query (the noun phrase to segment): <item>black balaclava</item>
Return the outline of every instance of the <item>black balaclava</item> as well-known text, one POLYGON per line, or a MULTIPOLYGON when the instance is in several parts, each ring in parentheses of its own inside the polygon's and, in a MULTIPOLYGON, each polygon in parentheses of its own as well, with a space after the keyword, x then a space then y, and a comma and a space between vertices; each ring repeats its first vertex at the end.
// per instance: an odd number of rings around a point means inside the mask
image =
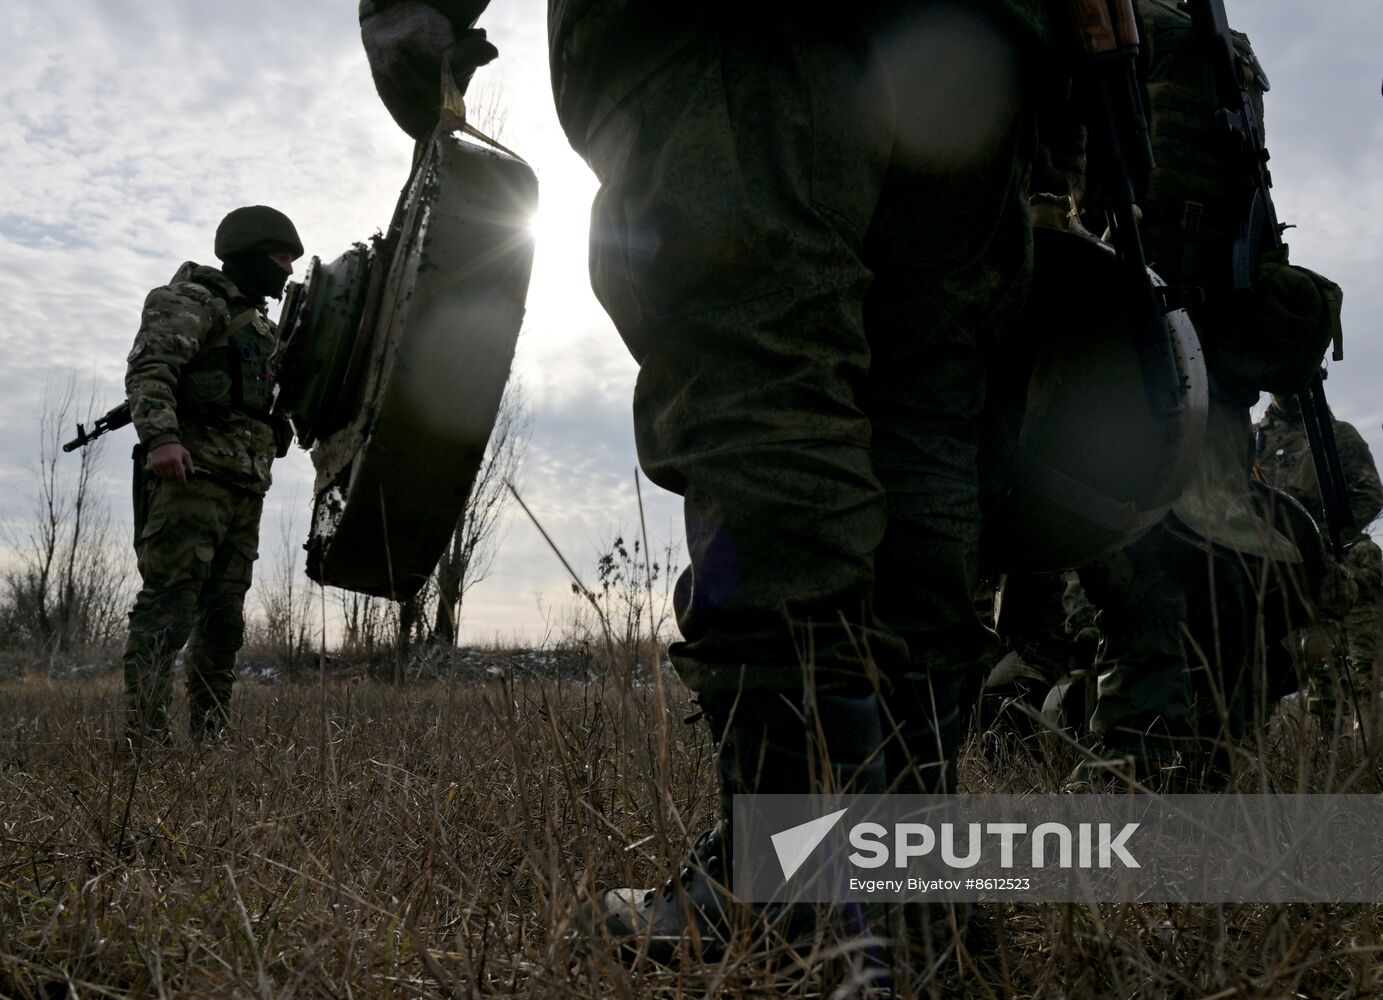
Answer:
POLYGON ((242 251, 225 255, 221 269, 248 297, 261 299, 268 298, 279 299, 290 274, 270 257, 269 251, 242 251))

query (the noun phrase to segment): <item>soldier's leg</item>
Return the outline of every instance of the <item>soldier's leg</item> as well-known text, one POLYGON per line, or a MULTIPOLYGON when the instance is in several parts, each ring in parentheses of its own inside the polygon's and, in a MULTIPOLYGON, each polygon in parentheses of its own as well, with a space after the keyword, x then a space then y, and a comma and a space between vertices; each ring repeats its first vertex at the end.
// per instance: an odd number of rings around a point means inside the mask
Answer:
MULTIPOLYGON (((699 696, 720 748, 722 803, 738 792, 807 793, 827 775, 858 790, 883 790, 879 715, 865 667, 867 657, 906 662, 904 641, 881 627, 872 609, 873 557, 886 527, 886 497, 871 467, 869 422, 856 400, 871 361, 861 310, 871 275, 860 258, 862 237, 876 204, 891 145, 891 98, 859 43, 836 35, 811 40, 783 26, 704 35, 631 95, 594 137, 593 165, 604 183, 592 214, 592 284, 640 366, 633 413, 641 463, 653 481, 684 496, 690 567, 679 582, 675 602, 684 639, 670 650, 681 676, 699 696)), ((611 928, 621 936, 649 930, 675 942, 694 919, 708 948, 730 869, 724 825, 694 849, 683 879, 656 890, 621 890, 606 896, 611 928), (676 886, 683 885, 697 907, 691 915, 678 902, 676 886)))
POLYGON ((258 536, 263 502, 260 496, 228 488, 226 529, 211 566, 208 578, 198 596, 196 622, 186 656, 190 732, 194 738, 227 729, 237 653, 244 642, 244 599, 251 583, 253 565, 258 555, 258 536))
POLYGON ((136 546, 142 586, 129 617, 129 635, 123 658, 126 702, 130 729, 160 738, 166 735, 168 702, 171 694, 171 671, 178 652, 187 641, 195 620, 197 596, 207 576, 222 528, 219 512, 201 484, 150 480, 147 513, 136 546))
POLYGON ((899 102, 890 162, 877 209, 864 243, 865 262, 877 276, 864 305, 871 359, 867 382, 856 398, 871 422, 870 461, 887 497, 887 525, 875 559, 874 604, 883 622, 908 644, 908 661, 880 660, 890 682, 889 707, 900 735, 890 748, 890 775, 908 790, 954 788, 954 759, 987 665, 996 650, 974 613, 980 526, 978 452, 985 383, 983 351, 1001 341, 1022 308, 1031 269, 1027 183, 1031 141, 1023 92, 1021 62, 1004 32, 978 19, 943 37, 889 37, 879 53, 899 102), (954 65, 934 46, 964 47, 968 87, 949 77, 954 65), (963 141, 946 125, 965 120, 963 141), (943 102, 928 99, 939 93, 964 96, 943 102))
POLYGON ((1383 627, 1383 553, 1376 542, 1364 534, 1349 547, 1346 560, 1357 586, 1357 596, 1343 623, 1350 664, 1350 676, 1356 707, 1363 720, 1375 717, 1379 699, 1380 665, 1383 660, 1383 651, 1380 647, 1380 631, 1383 627))
POLYGON ((866 650, 879 660, 905 661, 905 643, 879 626, 872 607, 874 555, 887 525, 885 493, 870 465, 870 424, 857 399, 871 364, 861 305, 872 276, 861 259, 861 240, 877 201, 891 146, 891 95, 864 54, 843 39, 809 40, 783 28, 708 35, 648 81, 593 137, 592 163, 604 182, 593 211, 591 245, 592 283, 640 367, 633 405, 640 461, 653 482, 684 496, 689 563, 675 594, 682 640, 670 654, 691 689, 710 693, 746 690, 801 692, 804 664, 811 664, 819 687, 864 687, 866 650))
POLYGON ((1214 556, 1186 545, 1182 548, 1187 597, 1189 644, 1186 651, 1192 694, 1191 726, 1194 740, 1188 743, 1187 774, 1201 782, 1223 781, 1230 773, 1232 746, 1262 730, 1272 709, 1270 700, 1277 685, 1269 675, 1267 658, 1255 648, 1258 631, 1258 602, 1253 564, 1234 554, 1214 556))
POLYGON ((1089 726, 1109 756, 1132 756, 1151 771, 1170 762, 1192 736, 1190 676, 1184 641, 1184 626, 1188 619, 1187 594, 1182 572, 1184 545, 1157 528, 1129 547, 1079 572, 1092 603, 1100 610, 1100 624, 1105 644, 1096 707, 1089 726))

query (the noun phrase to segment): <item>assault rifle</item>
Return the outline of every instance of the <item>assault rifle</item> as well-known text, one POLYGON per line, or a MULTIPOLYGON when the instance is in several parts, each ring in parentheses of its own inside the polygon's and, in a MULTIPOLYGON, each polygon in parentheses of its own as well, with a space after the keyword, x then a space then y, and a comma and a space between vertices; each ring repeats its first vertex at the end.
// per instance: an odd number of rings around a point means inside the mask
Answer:
POLYGON ((131 423, 132 418, 129 402, 125 401, 96 419, 89 432, 83 423, 77 423, 77 437, 63 445, 63 452, 70 452, 83 447, 105 434, 131 423))
POLYGON ((1105 192, 1112 223, 1112 242, 1123 268, 1125 291, 1139 325, 1135 348, 1152 412, 1173 419, 1185 409, 1186 388, 1165 314, 1177 304, 1153 283, 1137 226, 1136 190, 1153 167, 1153 155, 1137 66, 1139 35, 1132 0, 1066 0, 1066 10, 1084 56, 1087 100, 1086 119, 1093 145, 1099 149, 1102 169, 1099 181, 1105 192))
MULTIPOLYGON (((1238 226, 1230 262, 1229 287, 1235 295, 1251 293, 1254 266, 1262 252, 1283 247, 1283 225, 1278 222, 1270 191, 1272 182, 1268 166, 1269 154, 1233 40, 1223 0, 1185 0, 1179 5, 1190 13, 1194 31, 1206 47, 1214 76, 1218 105, 1214 122, 1224 138, 1226 153, 1240 199, 1238 226)), ((1337 559, 1343 555, 1342 533, 1355 527, 1348 502, 1348 490, 1336 445, 1332 419, 1323 388, 1323 375, 1318 374, 1297 396, 1322 497, 1325 526, 1331 548, 1337 559)), ((1335 360, 1343 359, 1342 343, 1337 336, 1331 357, 1335 360)))

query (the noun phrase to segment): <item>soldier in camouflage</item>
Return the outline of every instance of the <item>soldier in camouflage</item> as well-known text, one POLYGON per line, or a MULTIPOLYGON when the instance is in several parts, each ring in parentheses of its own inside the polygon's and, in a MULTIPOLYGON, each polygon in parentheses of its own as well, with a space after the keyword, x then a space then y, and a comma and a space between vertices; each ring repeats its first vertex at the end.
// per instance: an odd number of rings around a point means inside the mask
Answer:
MULTIPOLYGON (((1355 526, 1341 535, 1345 547, 1344 566, 1357 594, 1348 608, 1326 609, 1321 625, 1327 650, 1345 653, 1348 663, 1347 673, 1338 667, 1339 655, 1310 655, 1306 665, 1311 681, 1310 707, 1320 715, 1330 717, 1344 704, 1352 701, 1362 712, 1370 712, 1377 698, 1380 663, 1380 617, 1383 613, 1383 552, 1366 530, 1383 511, 1383 484, 1369 447, 1353 425, 1333 418, 1334 433, 1348 491, 1348 502, 1355 526)), ((1299 406, 1295 398, 1275 396, 1258 427, 1258 457, 1266 481, 1299 500, 1319 523, 1323 523, 1323 504, 1299 406)), ((1307 643, 1309 651, 1317 644, 1307 643)))
MULTIPOLYGON (((641 464, 655 483, 683 496, 690 567, 679 582, 675 600, 683 640, 671 646, 672 661, 697 697, 719 749, 723 818, 735 792, 809 793, 828 780, 862 790, 942 788, 951 785, 966 692, 976 686, 987 640, 973 610, 980 522, 977 459, 986 347, 1008 329, 1023 304, 1031 268, 1026 202, 1033 94, 1049 55, 1050 29, 1043 0, 984 0, 840 7, 824 21, 810 5, 764 3, 730 18, 715 8, 632 0, 550 0, 550 64, 559 121, 600 180, 590 235, 592 285, 639 366, 633 419, 641 464)), ((472 23, 483 2, 365 0, 361 26, 378 89, 397 121, 421 138, 437 117, 436 71, 443 53, 477 48, 472 23), (461 33, 456 47, 437 45, 447 26, 461 33)), ((722 823, 697 842, 682 874, 661 888, 607 894, 610 930, 649 942, 654 956, 671 954, 695 926, 707 952, 722 940, 730 870, 728 826, 722 823)))
MULTIPOLYGON (((1165 520, 1133 545, 1079 570, 1086 595, 1098 611, 1102 635, 1097 696, 1088 725, 1100 755, 1111 762, 1131 760, 1140 779, 1169 783, 1224 779, 1229 742, 1248 733, 1259 707, 1283 692, 1290 666, 1277 646, 1289 623, 1260 609, 1258 580, 1278 579, 1303 561, 1295 544, 1264 517, 1254 497, 1251 407, 1259 396, 1261 374, 1274 346, 1257 326, 1249 343, 1237 337, 1245 325, 1240 302, 1219 292, 1237 231, 1236 192, 1223 172, 1215 129, 1216 89, 1204 48, 1194 34, 1190 15, 1172 0, 1136 0, 1154 162, 1141 202, 1140 233, 1150 264, 1170 286, 1207 288, 1207 304, 1192 308, 1212 380, 1206 443, 1187 486, 1165 520)), ((1078 143, 1066 142, 1046 150, 1037 180, 1051 186, 1034 197, 1034 220, 1065 226, 1065 205, 1082 198, 1089 227, 1100 231, 1098 190, 1087 191, 1078 143)), ((1260 122, 1267 81, 1245 35, 1235 33, 1236 55, 1260 122)), ((1079 767, 1070 782, 1079 786, 1105 773, 1105 766, 1092 762, 1079 767)), ((1327 342, 1302 325, 1285 338, 1293 345, 1327 342)))
POLYGON ((139 441, 135 454, 135 546, 142 586, 129 617, 129 639, 123 656, 128 734, 132 741, 167 742, 171 676, 176 656, 184 646, 190 729, 194 738, 221 731, 227 725, 236 654, 243 642, 243 603, 258 550, 259 523, 272 460, 288 441, 271 416, 279 341, 276 327, 263 315, 266 297, 278 298, 303 247, 289 218, 269 207, 252 206, 229 212, 216 231, 215 250, 221 269, 185 262, 167 285, 151 290, 145 301, 141 325, 127 360, 126 391, 139 441))

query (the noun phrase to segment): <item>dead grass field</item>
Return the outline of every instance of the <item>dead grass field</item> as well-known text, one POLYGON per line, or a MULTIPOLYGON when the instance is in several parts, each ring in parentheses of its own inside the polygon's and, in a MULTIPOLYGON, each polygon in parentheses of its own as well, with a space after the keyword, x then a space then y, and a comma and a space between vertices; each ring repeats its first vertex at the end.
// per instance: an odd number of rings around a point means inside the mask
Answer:
MULTIPOLYGON (((770 959, 733 950, 719 964, 681 969, 623 968, 588 922, 593 887, 648 883, 677 860, 714 811, 713 753, 701 727, 681 724, 692 708, 681 695, 666 710, 668 797, 658 792, 658 742, 653 693, 567 682, 373 683, 239 685, 236 695, 237 734, 227 744, 190 748, 184 740, 135 764, 117 751, 119 693, 114 679, 77 682, 24 678, 0 685, 0 994, 17 997, 396 997, 498 995, 543 997, 852 996, 865 994, 857 950, 830 940, 770 959)), ((895 969, 898 995, 940 997, 1380 997, 1383 920, 1377 907, 993 905, 979 908, 966 946, 950 949, 933 971, 895 969)), ((1265 756, 1267 770, 1242 774, 1247 789, 1269 781, 1292 789, 1310 771, 1359 774, 1358 747, 1328 749, 1307 726, 1287 724, 1265 756)), ((1055 772, 992 732, 973 742, 963 771, 970 789, 1055 791, 1055 772)), ((1366 769, 1357 791, 1378 791, 1377 774, 1366 769)))

